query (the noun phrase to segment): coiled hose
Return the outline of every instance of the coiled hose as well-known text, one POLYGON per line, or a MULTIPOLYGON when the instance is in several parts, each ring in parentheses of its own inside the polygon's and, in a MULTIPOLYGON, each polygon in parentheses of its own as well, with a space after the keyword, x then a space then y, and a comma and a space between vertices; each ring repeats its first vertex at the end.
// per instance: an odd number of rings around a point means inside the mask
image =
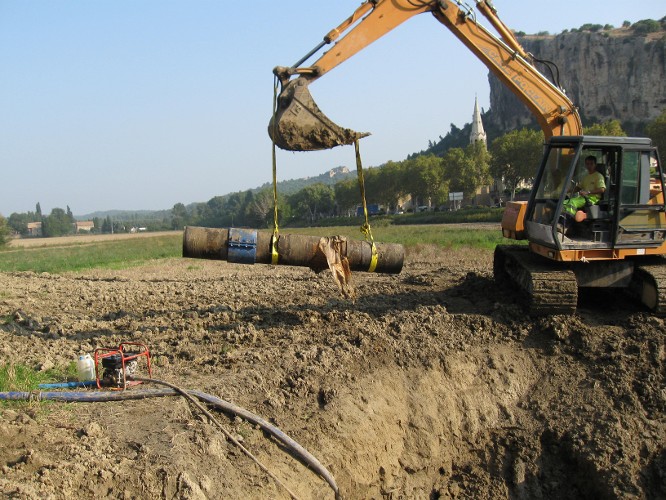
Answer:
POLYGON ((143 381, 156 383, 169 386, 168 388, 160 389, 146 389, 126 391, 86 391, 82 392, 62 391, 0 392, 0 400, 27 401, 41 401, 45 400, 65 402, 107 402, 144 399, 148 398, 181 395, 181 391, 209 404, 228 414, 236 415, 258 426, 279 441, 301 461, 324 479, 334 491, 336 500, 341 498, 336 482, 331 473, 310 453, 298 443, 278 428, 260 417, 234 404, 203 392, 194 390, 183 390, 162 381, 153 379, 140 379, 143 381))

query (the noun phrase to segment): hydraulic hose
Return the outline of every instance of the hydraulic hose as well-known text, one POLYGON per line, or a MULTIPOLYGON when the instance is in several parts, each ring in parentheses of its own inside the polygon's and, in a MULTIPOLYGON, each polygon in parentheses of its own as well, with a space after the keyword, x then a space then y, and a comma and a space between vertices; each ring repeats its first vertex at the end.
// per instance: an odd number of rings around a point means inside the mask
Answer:
MULTIPOLYGON (((258 426, 279 441, 307 466, 314 471, 327 482, 334 491, 336 499, 341 499, 336 482, 332 475, 316 458, 298 443, 278 428, 260 417, 234 404, 203 392, 194 390, 187 390, 185 392, 213 406, 226 413, 236 415, 258 426)), ((162 397, 179 395, 178 390, 170 388, 158 389, 146 389, 126 391, 85 391, 81 392, 67 391, 0 392, 0 400, 27 401, 42 401, 47 400, 65 402, 109 402, 114 401, 137 400, 155 397, 162 397)), ((151 382, 166 384, 165 382, 152 379, 143 379, 151 382)))

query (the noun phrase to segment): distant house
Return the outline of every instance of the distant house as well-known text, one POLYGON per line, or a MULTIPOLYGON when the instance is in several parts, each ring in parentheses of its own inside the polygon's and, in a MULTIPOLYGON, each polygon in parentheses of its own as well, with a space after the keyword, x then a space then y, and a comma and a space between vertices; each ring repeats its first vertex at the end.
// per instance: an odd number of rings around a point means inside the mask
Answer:
POLYGON ((76 233, 86 232, 90 232, 93 230, 95 226, 93 221, 76 221, 74 224, 76 233))
POLYGON ((31 222, 27 223, 27 234, 30 236, 42 236, 42 222, 31 222))

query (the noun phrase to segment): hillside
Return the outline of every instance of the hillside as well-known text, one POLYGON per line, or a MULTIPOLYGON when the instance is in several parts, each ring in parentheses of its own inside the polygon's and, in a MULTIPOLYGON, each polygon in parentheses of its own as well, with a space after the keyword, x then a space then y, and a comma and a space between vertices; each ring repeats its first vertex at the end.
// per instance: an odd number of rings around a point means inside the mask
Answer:
MULTIPOLYGON (((308 185, 319 183, 327 185, 331 185, 351 177, 355 177, 356 173, 350 171, 346 166, 340 166, 329 170, 317 176, 286 180, 278 182, 278 193, 285 195, 290 195, 302 189, 308 185)), ((171 216, 171 209, 154 211, 148 210, 120 210, 98 211, 87 214, 74 216, 78 220, 90 220, 94 218, 102 219, 109 217, 116 221, 142 221, 167 218, 171 216)), ((266 189, 272 189, 272 183, 266 183, 258 187, 249 190, 256 193, 266 189)), ((187 206, 189 208, 202 202, 195 202, 187 206)), ((223 198, 227 197, 232 193, 227 193, 221 196, 223 198)))
MULTIPOLYGON (((329 170, 317 176, 286 180, 277 182, 278 192, 285 195, 290 195, 304 188, 305 186, 319 183, 327 185, 333 185, 345 179, 355 177, 356 173, 350 171, 346 166, 340 166, 329 170)), ((267 189, 272 189, 272 183, 268 182, 251 191, 258 192, 267 189)))

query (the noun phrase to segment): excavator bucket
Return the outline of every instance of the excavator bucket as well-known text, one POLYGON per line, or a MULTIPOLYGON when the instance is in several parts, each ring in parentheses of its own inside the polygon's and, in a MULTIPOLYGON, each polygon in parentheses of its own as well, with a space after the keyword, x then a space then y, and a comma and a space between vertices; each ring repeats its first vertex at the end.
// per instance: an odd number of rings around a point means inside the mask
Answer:
POLYGON ((353 144, 355 140, 370 135, 369 133, 360 133, 337 125, 324 115, 315 103, 308 89, 308 81, 303 78, 297 78, 284 85, 277 101, 277 113, 271 120, 268 129, 269 135, 281 149, 292 151, 311 151, 329 149, 336 146, 353 144))

